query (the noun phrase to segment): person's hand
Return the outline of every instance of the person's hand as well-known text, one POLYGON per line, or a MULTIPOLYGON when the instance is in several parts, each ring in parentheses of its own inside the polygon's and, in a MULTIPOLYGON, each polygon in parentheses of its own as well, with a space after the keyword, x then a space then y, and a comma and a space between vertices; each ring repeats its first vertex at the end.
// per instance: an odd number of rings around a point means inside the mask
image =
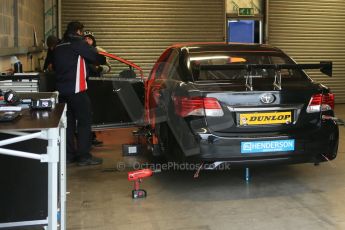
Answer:
POLYGON ((47 68, 48 73, 49 72, 51 72, 55 69, 53 69, 53 64, 49 64, 47 68))
POLYGON ((104 72, 103 71, 103 67, 102 66, 98 66, 97 68, 97 72, 100 73, 104 72))

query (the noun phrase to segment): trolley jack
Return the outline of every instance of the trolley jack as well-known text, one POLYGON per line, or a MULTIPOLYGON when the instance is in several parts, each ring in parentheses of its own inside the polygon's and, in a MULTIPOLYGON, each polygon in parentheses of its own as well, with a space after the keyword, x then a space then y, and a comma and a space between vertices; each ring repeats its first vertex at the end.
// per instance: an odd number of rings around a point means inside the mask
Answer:
POLYGON ((143 170, 138 170, 130 172, 128 172, 128 180, 130 181, 134 181, 134 188, 132 191, 132 198, 135 199, 140 198, 144 198, 148 195, 147 194, 146 190, 142 189, 140 189, 140 183, 142 183, 143 178, 149 177, 153 175, 154 173, 159 172, 160 172, 160 170, 142 169, 143 170))

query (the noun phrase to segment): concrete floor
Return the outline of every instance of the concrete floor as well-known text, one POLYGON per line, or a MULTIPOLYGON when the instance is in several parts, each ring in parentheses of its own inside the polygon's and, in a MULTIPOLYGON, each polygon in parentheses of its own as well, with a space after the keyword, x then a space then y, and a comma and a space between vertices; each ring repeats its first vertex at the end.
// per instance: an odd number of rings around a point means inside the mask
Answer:
MULTIPOLYGON (((243 170, 213 171, 202 171, 198 179, 193 178, 193 171, 164 171, 145 180, 142 187, 148 191, 148 198, 140 200, 132 200, 131 196, 132 184, 127 179, 127 173, 137 162, 143 162, 143 158, 122 158, 121 144, 131 140, 131 132, 127 129, 128 136, 122 134, 127 130, 98 133, 98 137, 104 141, 104 146, 93 150, 94 155, 104 157, 104 164, 100 166, 84 167, 68 166, 68 188, 69 194, 67 200, 67 229, 71 230, 84 229, 107 230, 121 229, 160 230, 166 229, 191 230, 249 229, 253 230, 260 229, 300 229, 306 230, 345 229, 345 146, 345 127, 340 127, 341 137, 339 148, 338 157, 330 163, 324 163, 316 167, 312 164, 304 164, 253 169, 251 183, 246 183, 243 179, 243 170), (128 168, 121 170, 117 170, 116 165, 126 164, 128 168)), ((337 117, 345 118, 345 105, 336 105, 337 117)))

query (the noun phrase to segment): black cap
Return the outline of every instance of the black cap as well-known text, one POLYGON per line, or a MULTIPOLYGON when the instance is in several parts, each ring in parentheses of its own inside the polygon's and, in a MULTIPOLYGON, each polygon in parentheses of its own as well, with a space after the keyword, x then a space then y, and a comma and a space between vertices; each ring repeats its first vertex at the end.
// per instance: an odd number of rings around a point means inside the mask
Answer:
POLYGON ((93 32, 89 30, 85 30, 84 33, 84 37, 88 37, 92 39, 93 41, 93 42, 92 46, 96 47, 96 42, 95 37, 93 32))

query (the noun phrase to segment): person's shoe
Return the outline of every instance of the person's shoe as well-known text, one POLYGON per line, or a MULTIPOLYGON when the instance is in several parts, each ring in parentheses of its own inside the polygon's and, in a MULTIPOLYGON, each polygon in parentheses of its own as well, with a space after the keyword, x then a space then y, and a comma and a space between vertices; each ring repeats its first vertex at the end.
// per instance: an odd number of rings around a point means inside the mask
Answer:
POLYGON ((95 157, 91 156, 93 157, 87 158, 85 158, 77 161, 77 165, 79 166, 83 166, 96 165, 102 164, 103 160, 103 159, 95 157))
POLYGON ((103 145, 103 142, 96 139, 93 139, 92 141, 92 145, 96 147, 99 147, 103 145))

